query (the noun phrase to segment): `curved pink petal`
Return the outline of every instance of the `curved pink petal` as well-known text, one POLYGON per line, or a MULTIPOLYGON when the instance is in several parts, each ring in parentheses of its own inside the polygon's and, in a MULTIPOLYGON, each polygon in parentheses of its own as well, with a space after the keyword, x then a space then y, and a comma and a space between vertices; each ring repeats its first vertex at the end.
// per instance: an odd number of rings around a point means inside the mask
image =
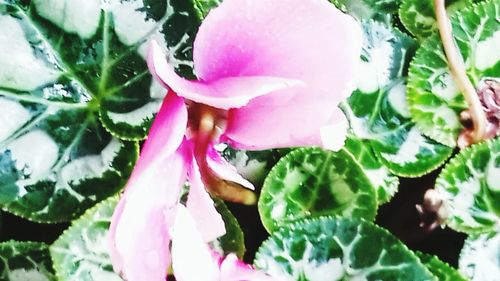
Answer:
POLYGON ((189 149, 182 142, 187 124, 187 110, 182 98, 177 97, 174 93, 169 93, 165 99, 161 109, 153 124, 139 160, 126 187, 125 192, 114 212, 109 232, 109 242, 110 254, 115 271, 126 277, 129 281, 152 280, 164 280, 170 261, 169 246, 170 240, 168 230, 173 213, 171 209, 176 205, 180 190, 185 180, 192 156, 189 149))
POLYGON ((234 254, 229 254, 223 261, 220 267, 221 275, 221 281, 271 281, 275 280, 275 279, 258 270, 254 269, 250 266, 239 260, 234 254))
POLYGON ((183 98, 179 97, 173 92, 169 91, 163 101, 162 106, 157 114, 151 127, 140 156, 135 166, 132 178, 133 178, 135 174, 141 172, 143 168, 149 166, 154 159, 159 159, 158 154, 170 155, 179 147, 183 139, 187 127, 188 117, 187 108, 183 98))
POLYGON ((176 152, 167 156, 160 154, 161 159, 154 159, 154 164, 143 168, 140 174, 136 174, 134 179, 129 182, 126 191, 113 215, 109 233, 111 256, 115 270, 130 281, 137 281, 164 280, 170 263, 169 245, 170 241, 169 228, 173 222, 174 209, 177 204, 181 188, 185 181, 190 158, 190 151, 181 146, 176 152))
POLYGON ((251 190, 254 190, 255 188, 252 183, 247 180, 240 175, 235 167, 233 166, 220 156, 219 152, 216 151, 212 145, 210 145, 207 152, 207 163, 210 169, 220 178, 224 180, 234 182, 238 184, 251 190))
POLYGON ((221 215, 217 211, 214 205, 214 202, 206 190, 202 181, 198 166, 195 160, 193 159, 190 171, 189 171, 188 175, 190 187, 186 206, 195 221, 198 228, 205 242, 209 242, 213 241, 226 233, 225 225, 221 215))
POLYGON ((218 259, 212 253, 208 245, 204 242, 193 218, 187 209, 183 206, 179 204, 173 230, 172 249, 171 247, 173 271, 177 281, 219 281, 219 274, 218 259))
POLYGON ((214 81, 225 77, 246 76, 264 76, 285 77, 305 82, 306 86, 278 90, 270 94, 251 100, 245 107, 230 110, 225 137, 238 147, 252 149, 262 149, 287 146, 321 145, 320 128, 331 125, 336 105, 354 89, 355 69, 360 56, 362 39, 360 25, 351 17, 342 13, 326 0, 230 0, 224 2, 207 16, 200 28, 194 44, 194 60, 195 70, 199 78, 204 81, 214 81), (289 98, 283 100, 283 95, 289 98))
POLYGON ((150 70, 157 79, 165 86, 171 89, 179 95, 190 100, 222 109, 238 108, 247 104, 250 100, 277 90, 296 87, 303 86, 303 83, 297 80, 285 78, 259 75, 240 77, 220 77, 219 79, 208 82, 191 81, 178 76, 173 69, 169 66, 161 49, 156 42, 152 41, 148 57, 148 65, 150 70))

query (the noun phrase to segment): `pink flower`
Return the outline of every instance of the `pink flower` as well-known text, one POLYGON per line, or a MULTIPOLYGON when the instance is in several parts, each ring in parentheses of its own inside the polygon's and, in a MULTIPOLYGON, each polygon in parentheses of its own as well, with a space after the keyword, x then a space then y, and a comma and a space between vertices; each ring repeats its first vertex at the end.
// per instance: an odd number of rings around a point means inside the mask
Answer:
POLYGON ((213 255, 206 243, 214 240, 225 233, 224 224, 205 188, 224 198, 249 204, 255 201, 252 192, 235 186, 253 188, 251 184, 236 173, 236 169, 223 160, 213 148, 213 144, 224 141, 237 148, 254 149, 316 145, 338 150, 343 144, 347 127, 345 117, 337 107, 338 103, 349 95, 354 86, 355 67, 361 51, 361 30, 355 20, 339 11, 326 0, 225 0, 219 7, 210 12, 199 29, 194 45, 194 66, 199 81, 189 81, 180 77, 170 68, 160 47, 154 42, 151 46, 148 63, 153 74, 169 91, 151 129, 140 158, 128 183, 124 194, 114 213, 110 229, 110 251, 115 270, 129 281, 143 280, 148 281, 164 280, 171 262, 178 280, 265 280, 266 276, 239 262, 233 255, 224 258, 213 255), (179 203, 181 190, 187 179, 190 187, 186 207, 179 203), (192 279, 197 271, 206 273, 192 279))

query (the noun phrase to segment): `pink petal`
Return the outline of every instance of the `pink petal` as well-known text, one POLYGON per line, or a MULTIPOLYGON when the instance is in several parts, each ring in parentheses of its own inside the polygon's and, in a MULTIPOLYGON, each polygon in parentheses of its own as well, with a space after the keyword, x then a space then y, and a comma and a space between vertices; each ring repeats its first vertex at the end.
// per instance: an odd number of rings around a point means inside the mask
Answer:
POLYGON ((221 215, 217 211, 214 205, 214 202, 206 190, 203 184, 197 163, 193 160, 190 172, 189 173, 189 180, 190 188, 186 205, 190 213, 194 219, 201 234, 204 242, 209 242, 213 241, 226 233, 225 225, 221 215))
POLYGON ((209 167, 218 177, 227 181, 235 182, 240 185, 249 189, 254 190, 255 188, 252 183, 242 177, 237 171, 237 169, 220 156, 220 154, 214 149, 212 145, 210 145, 207 152, 207 162, 209 167))
POLYGON ((169 246, 170 240, 168 230, 173 213, 172 208, 176 205, 181 187, 185 181, 187 171, 192 155, 185 145, 181 144, 187 124, 187 110, 183 100, 170 92, 165 99, 161 109, 153 124, 139 160, 127 185, 126 190, 114 212, 109 232, 110 253, 115 271, 119 272, 130 281, 149 280, 164 280, 170 261, 169 246))
POLYGON ((276 280, 271 277, 260 271, 254 269, 250 266, 239 260, 234 254, 229 254, 224 260, 221 265, 221 281, 269 281, 276 280))
POLYGON ((204 241, 201 234, 197 228, 196 223, 191 215, 186 208, 179 204, 173 230, 172 249, 171 247, 172 259, 172 264, 175 276, 177 281, 219 281, 219 275, 218 260, 212 253, 208 246, 204 241))
POLYGON ((200 28, 194 44, 194 59, 195 71, 202 81, 214 81, 225 77, 246 76, 262 76, 285 77, 299 80, 305 83, 305 87, 286 88, 252 100, 244 107, 230 111, 225 138, 239 148, 262 149, 288 146, 321 145, 320 128, 337 123, 332 121, 336 105, 354 89, 355 71, 360 55, 362 38, 360 25, 351 17, 342 13, 326 0, 231 0, 224 2, 207 16, 200 28))
POLYGON ((178 201, 180 190, 185 181, 187 172, 186 168, 189 164, 189 151, 182 146, 176 152, 168 156, 157 154, 162 158, 154 160, 154 164, 144 168, 140 174, 136 174, 134 179, 128 183, 126 191, 113 215, 109 233, 111 256, 115 270, 130 281, 157 281, 165 279, 170 262, 169 245, 170 240, 169 227, 173 221, 174 209, 178 201))
POLYGON ((236 108, 244 106, 252 99, 279 90, 303 85, 303 83, 297 80, 278 77, 255 75, 256 76, 234 77, 224 77, 208 82, 210 83, 187 80, 177 75, 173 69, 169 66, 161 49, 156 42, 152 41, 148 57, 148 64, 151 71, 155 77, 167 87, 171 89, 178 94, 178 95, 196 102, 223 109, 236 108))
POLYGON ((188 115, 186 106, 183 98, 178 97, 175 93, 169 91, 163 102, 162 106, 155 118, 144 145, 139 159, 134 168, 134 174, 140 172, 145 167, 149 166, 154 159, 160 159, 157 154, 161 153, 167 155, 172 154, 180 145, 184 137, 187 126, 188 115))

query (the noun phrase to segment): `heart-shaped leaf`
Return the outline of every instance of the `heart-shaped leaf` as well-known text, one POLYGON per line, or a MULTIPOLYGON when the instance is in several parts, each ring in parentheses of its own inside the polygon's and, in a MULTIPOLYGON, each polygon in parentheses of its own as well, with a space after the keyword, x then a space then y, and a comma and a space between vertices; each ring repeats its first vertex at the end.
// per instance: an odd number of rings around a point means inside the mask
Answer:
POLYGON ((425 280, 436 280, 420 261, 407 247, 388 232, 372 223, 357 219, 322 217, 316 219, 300 221, 282 228, 276 232, 259 248, 255 262, 256 267, 280 280, 299 281, 349 280, 410 280, 414 281, 425 280))
POLYGON ((363 168, 363 171, 376 189, 377 197, 378 204, 388 203, 397 191, 399 183, 399 178, 391 174, 388 170, 376 157, 368 141, 361 140, 353 136, 349 136, 346 141, 344 148, 351 154, 353 159, 363 168))
POLYGON ((356 136, 369 141, 375 153, 382 163, 393 173, 401 176, 412 177, 423 175, 441 165, 451 154, 451 149, 423 136, 411 120, 406 102, 406 92, 404 72, 406 64, 412 56, 416 44, 412 39, 397 30, 389 28, 380 23, 372 22, 363 23, 364 31, 364 41, 361 59, 361 70, 358 80, 357 87, 343 107, 349 119, 352 130, 356 136))
POLYGON ((438 280, 443 281, 467 281, 467 279, 462 276, 455 268, 453 268, 448 264, 442 261, 435 256, 419 252, 416 253, 420 260, 434 276, 436 276, 438 280))
MULTIPOLYGON (((403 1, 400 7, 399 13, 401 21, 408 31, 409 31, 415 36, 419 38, 425 38, 431 35, 437 31, 437 25, 435 16, 433 0, 403 0, 403 1)), ((477 0, 447 0, 445 2, 448 15, 450 15, 470 5, 474 2, 480 2, 477 0)))
POLYGON ((48 222, 69 220, 82 214, 85 209, 120 189, 128 176, 137 156, 137 144, 118 139, 135 140, 144 138, 165 93, 164 89, 152 79, 146 64, 147 40, 155 39, 168 49, 170 63, 184 76, 193 76, 191 56, 192 40, 200 21, 190 0, 109 0, 49 0, 0 0, 0 120, 0 204, 4 209, 32 220, 48 222))
POLYGON ((474 145, 469 148, 462 151, 447 164, 436 181, 436 190, 443 198, 447 215, 446 224, 457 231, 462 231, 471 234, 497 231, 500 227, 500 187, 500 137, 496 139, 474 145))
POLYGON ((61 280, 98 280, 121 281, 122 279, 114 272, 109 255, 107 235, 113 212, 118 200, 118 196, 113 196, 90 209, 78 219, 74 221, 70 227, 50 246, 50 251, 57 276, 61 280))
POLYGON ((394 17, 398 10, 399 4, 401 0, 382 0, 384 1, 376 0, 330 0, 335 6, 359 20, 373 20, 383 22, 390 25, 393 20, 392 18, 394 17))
POLYGON ((376 216, 377 205, 375 189, 357 162, 353 159, 351 154, 344 151, 335 152, 327 151, 317 148, 301 148, 293 151, 281 159, 271 171, 265 181, 261 193, 258 204, 259 212, 263 223, 270 234, 282 226, 303 218, 315 217, 323 215, 340 215, 348 217, 361 217, 371 220, 376 216))
MULTIPOLYGON (((455 147, 458 136, 463 127, 460 121, 459 115, 467 106, 450 73, 439 35, 436 34, 424 41, 411 63, 408 82, 408 101, 412 119, 416 122, 417 126, 424 134, 441 143, 451 147, 455 147)), ((482 79, 490 77, 500 77, 500 32, 498 28, 498 19, 500 15, 500 3, 496 1, 487 1, 459 11, 451 19, 454 37, 464 60, 468 76, 473 84, 478 87, 482 79)))
POLYGON ((462 274, 472 281, 496 281, 500 275, 500 236, 499 231, 475 236, 467 238, 460 254, 459 263, 459 268, 462 274))
POLYGON ((56 281, 47 244, 32 242, 25 242, 9 241, 7 242, 0 243, 0 280, 13 281, 26 281, 30 280, 37 281, 56 281))

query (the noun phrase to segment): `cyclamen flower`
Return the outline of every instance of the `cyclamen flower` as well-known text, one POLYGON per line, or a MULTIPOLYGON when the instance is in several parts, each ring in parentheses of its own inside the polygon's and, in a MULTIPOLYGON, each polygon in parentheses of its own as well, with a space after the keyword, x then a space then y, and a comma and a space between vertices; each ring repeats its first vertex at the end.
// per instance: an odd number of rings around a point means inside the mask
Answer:
POLYGON ((169 66, 159 46, 153 42, 149 52, 148 64, 153 75, 168 89, 168 93, 155 120, 124 194, 114 213, 110 229, 110 251, 115 270, 129 281, 145 280, 149 281, 164 280, 171 262, 177 280, 226 280, 267 280, 265 275, 240 262, 232 255, 224 258, 212 253, 207 244, 225 233, 224 223, 206 189, 224 198, 251 204, 256 199, 235 185, 252 189, 251 184, 236 173, 236 169, 222 159, 213 147, 216 143, 225 142, 236 148, 259 150, 272 148, 315 145, 338 150, 343 144, 347 126, 345 118, 337 106, 354 89, 355 69, 361 50, 361 29, 354 19, 342 13, 326 0, 226 0, 218 7, 211 11, 200 27, 194 43, 194 67, 199 81, 189 81, 178 76, 169 66), (189 191, 186 207, 180 203, 180 194, 186 179, 189 183, 189 191))

